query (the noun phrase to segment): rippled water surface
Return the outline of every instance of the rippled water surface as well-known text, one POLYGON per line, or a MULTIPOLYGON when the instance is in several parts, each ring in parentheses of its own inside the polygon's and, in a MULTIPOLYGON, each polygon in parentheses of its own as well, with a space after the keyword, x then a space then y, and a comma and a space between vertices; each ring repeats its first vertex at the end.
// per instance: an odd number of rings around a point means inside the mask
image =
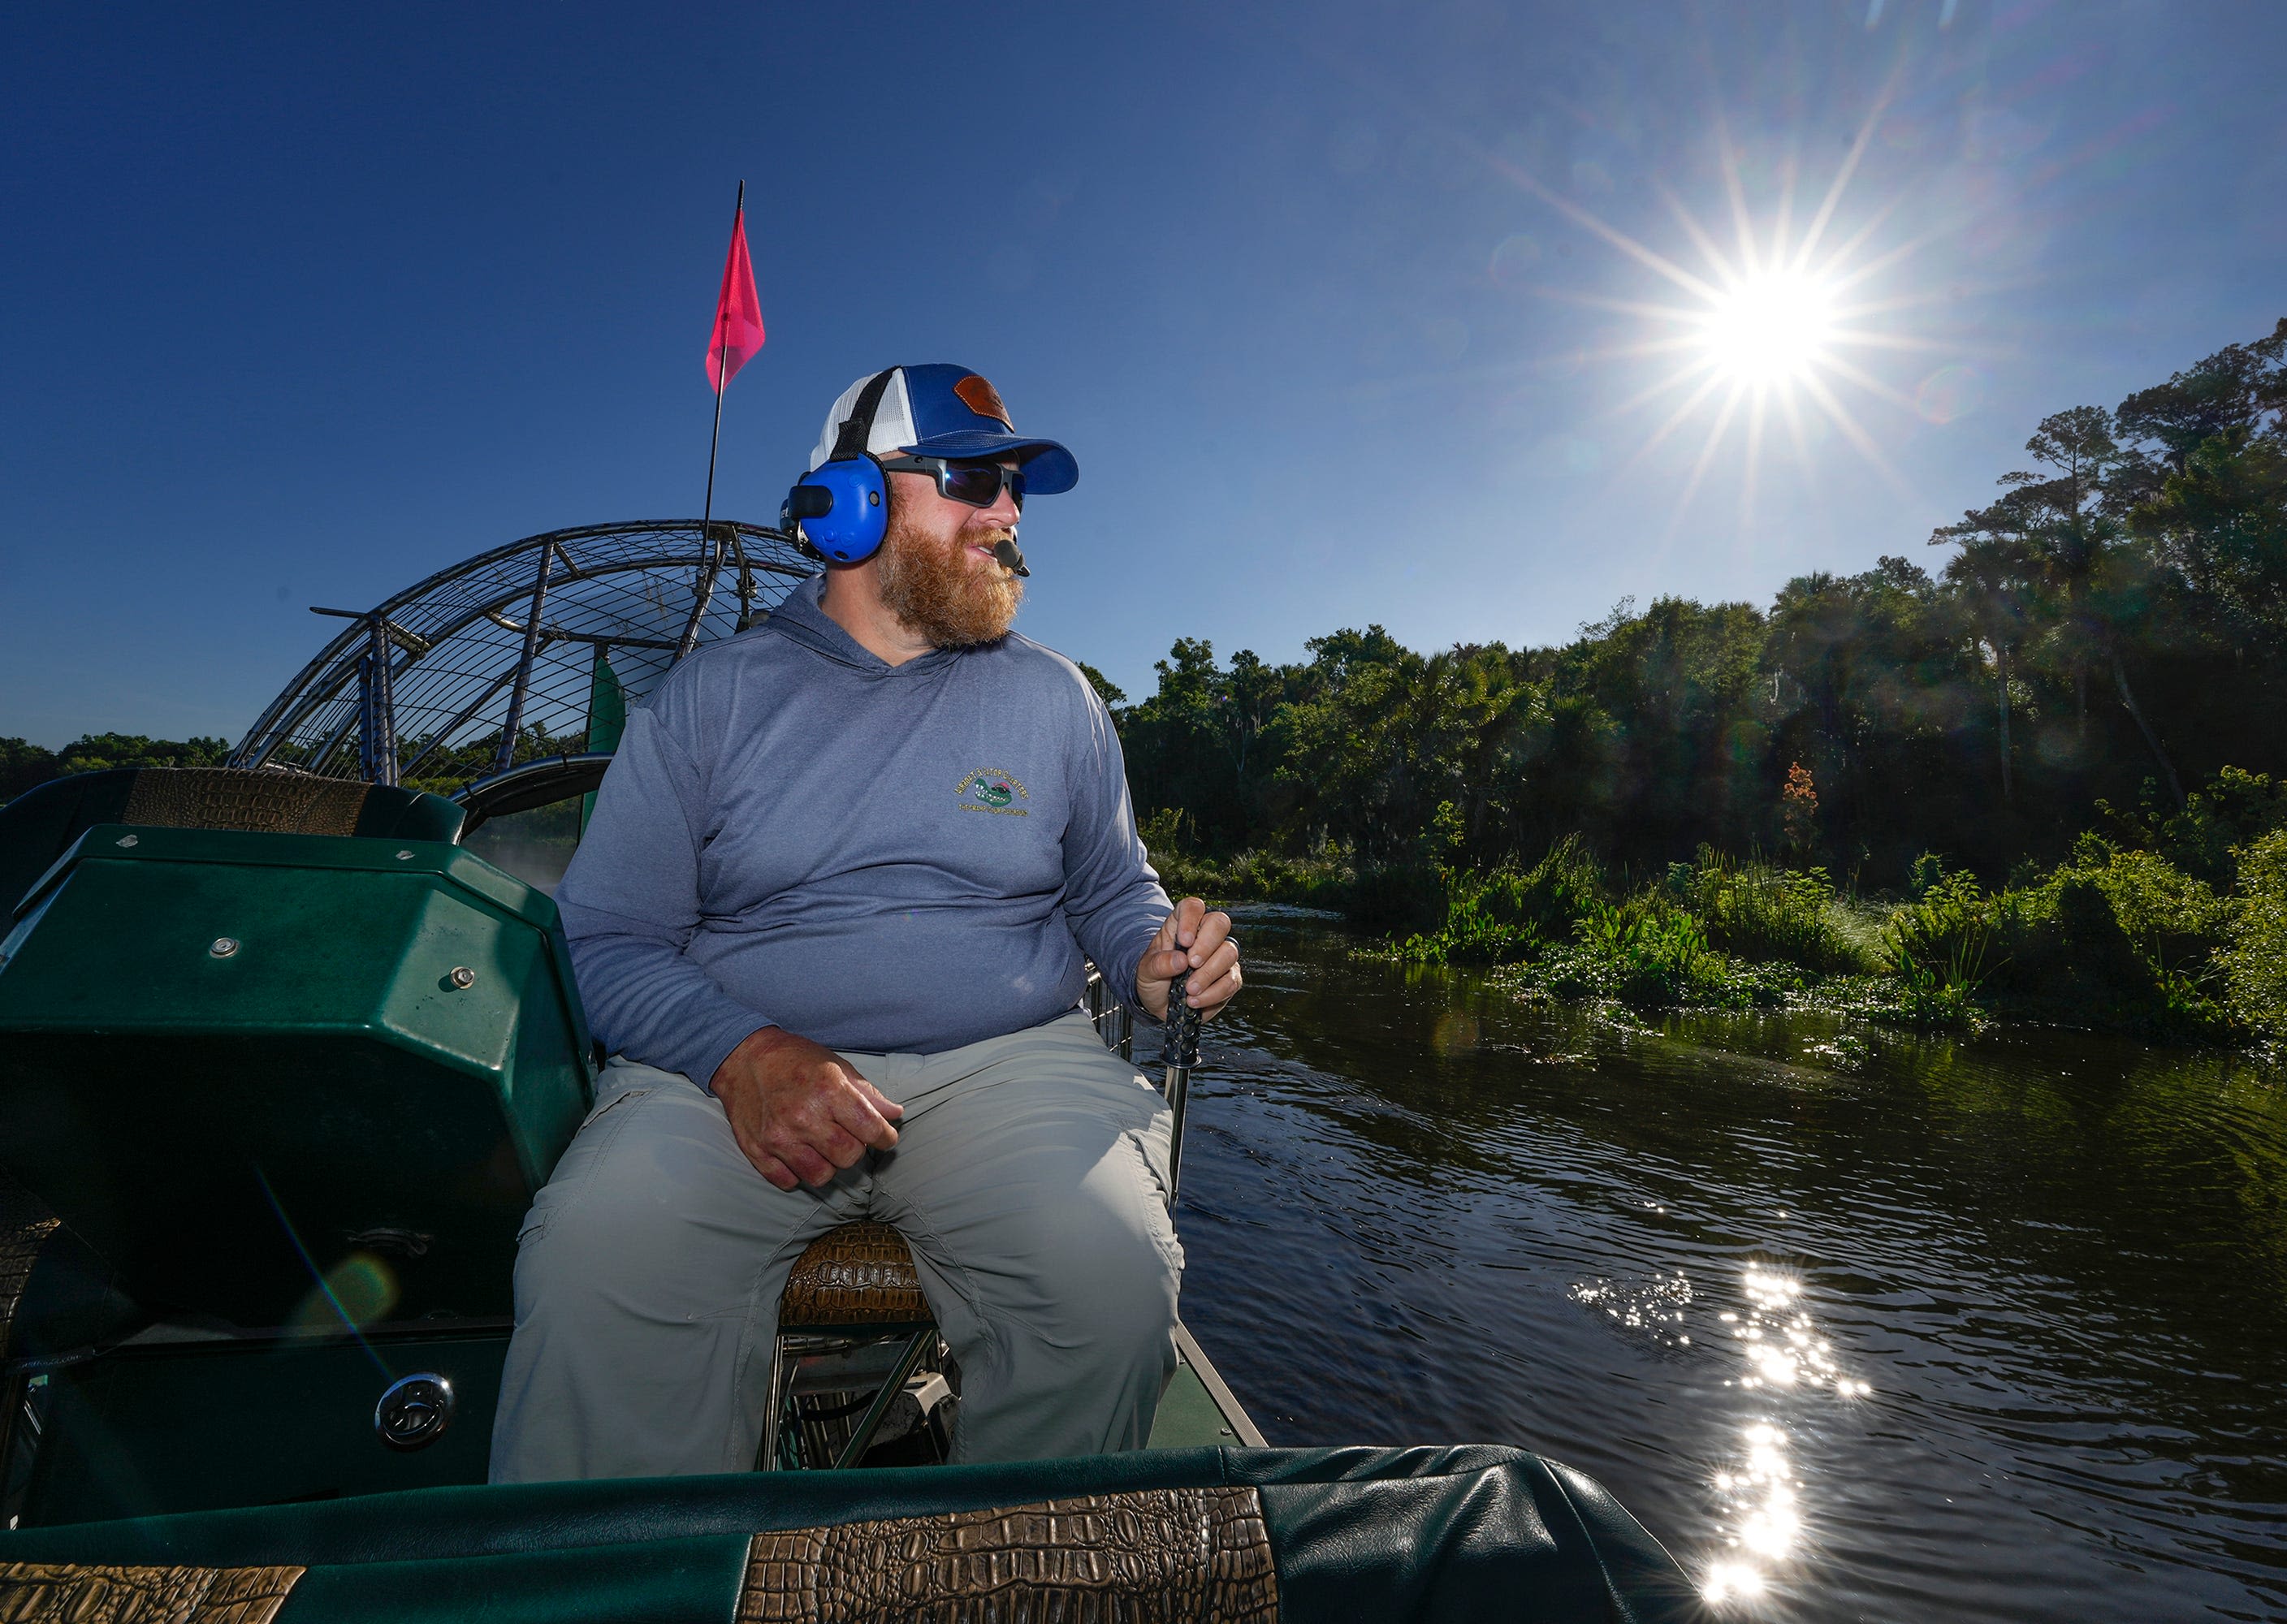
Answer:
POLYGON ((1183 1166, 1184 1313, 1274 1444, 1492 1441, 1528 1446, 1598 1476, 1737 1617, 1793 1620, 2116 1620, 2287 1618, 2287 1082, 2239 1060, 2044 1031, 1940 1040, 1803 1014, 1677 1018, 1657 1030, 1498 997, 1476 981, 1354 960, 1330 925, 1266 912, 1241 916, 1250 990, 1210 1033, 1183 1166))

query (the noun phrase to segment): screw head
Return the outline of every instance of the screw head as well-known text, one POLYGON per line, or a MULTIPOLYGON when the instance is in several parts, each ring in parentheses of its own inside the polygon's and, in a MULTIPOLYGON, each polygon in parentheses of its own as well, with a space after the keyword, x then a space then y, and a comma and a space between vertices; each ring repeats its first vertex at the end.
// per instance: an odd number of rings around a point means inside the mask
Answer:
POLYGON ((410 849, 400 849, 395 855, 396 859, 400 861, 411 860, 415 854, 410 849))
POLYGON ((118 840, 115 843, 117 847, 124 848, 131 848, 139 844, 139 837, 133 834, 129 834, 118 840))
POLYGON ((216 938, 208 950, 210 956, 219 959, 235 955, 240 950, 241 943, 238 940, 226 936, 216 938))
POLYGON ((476 979, 476 974, 472 968, 463 966, 455 966, 449 973, 449 980, 455 989, 465 989, 472 986, 476 979))

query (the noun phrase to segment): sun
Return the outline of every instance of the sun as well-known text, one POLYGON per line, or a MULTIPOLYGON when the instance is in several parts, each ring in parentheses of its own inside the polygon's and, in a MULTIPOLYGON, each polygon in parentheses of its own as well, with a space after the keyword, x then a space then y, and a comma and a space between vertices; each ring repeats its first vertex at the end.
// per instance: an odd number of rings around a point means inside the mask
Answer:
POLYGON ((1932 237, 1878 248, 1876 237, 1904 200, 1895 196, 1867 210, 1846 211, 1843 201, 1887 104, 1887 91, 1869 112, 1815 209, 1798 225, 1795 169, 1784 168, 1775 211, 1758 221, 1750 208, 1743 167, 1720 117, 1715 130, 1730 231, 1710 231, 1674 193, 1659 188, 1682 238, 1666 252, 1631 236, 1508 160, 1491 159, 1498 171, 1667 285, 1665 297, 1536 287, 1539 295, 1629 317, 1640 337, 1578 352, 1578 359, 1632 363, 1664 357, 1650 382, 1606 414, 1614 422, 1645 412, 1656 420, 1612 478, 1625 482, 1687 423, 1706 423, 1667 527, 1673 534, 1710 470, 1721 463, 1737 469, 1741 534, 1748 534, 1765 452, 1777 430, 1792 442, 1798 468, 1814 468, 1808 438, 1823 425, 1834 429, 1895 492, 1910 494, 1906 483, 1843 395, 1846 390, 1865 394, 1913 416, 1944 422, 1861 360, 1868 351, 1947 351, 1957 348, 1903 329, 1903 312, 1943 303, 1948 295, 1903 266, 1932 237), (1901 286, 1885 296, 1873 290, 1886 280, 1901 286))
POLYGON ((1777 271, 1744 279, 1723 289, 1705 315, 1701 339, 1718 373, 1735 382, 1761 390, 1800 382, 1828 359, 1828 349, 1835 335, 1833 291, 1816 279, 1797 272, 1777 271))

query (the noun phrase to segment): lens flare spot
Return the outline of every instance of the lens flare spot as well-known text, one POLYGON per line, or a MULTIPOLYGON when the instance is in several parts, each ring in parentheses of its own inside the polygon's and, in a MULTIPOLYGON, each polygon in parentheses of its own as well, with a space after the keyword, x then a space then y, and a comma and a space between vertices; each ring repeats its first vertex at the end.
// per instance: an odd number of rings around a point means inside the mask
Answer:
POLYGON ((1473 1052, 1480 1045, 1480 1029, 1478 1020, 1464 1012, 1448 1010, 1439 1015, 1433 1029, 1432 1045, 1440 1055, 1452 1056, 1473 1052))
POLYGON ((1497 245, 1491 257, 1489 270, 1491 280, 1499 286, 1523 287, 1530 283, 1541 258, 1540 246, 1533 237, 1523 233, 1513 233, 1497 245))
POLYGON ((1914 394, 1916 408, 1926 420, 1935 424, 1946 424, 1976 410, 1982 404, 1985 389, 1984 375, 1970 366, 1957 364, 1941 367, 1921 381, 1914 394))
POLYGON ((400 1287, 389 1263, 369 1251, 354 1251, 327 1271, 320 1286, 308 1294, 297 1309, 290 1323, 297 1331, 324 1333, 347 1328, 360 1329, 384 1318, 400 1299, 400 1287))

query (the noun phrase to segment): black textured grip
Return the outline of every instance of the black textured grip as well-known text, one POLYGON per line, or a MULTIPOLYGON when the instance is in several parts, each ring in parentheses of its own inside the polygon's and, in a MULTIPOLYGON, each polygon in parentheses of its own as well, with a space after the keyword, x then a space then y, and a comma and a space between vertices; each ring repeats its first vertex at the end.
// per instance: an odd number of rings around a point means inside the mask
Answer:
POLYGON ((1173 979, 1169 988, 1162 1064, 1189 1068, 1198 1061, 1200 1015, 1187 1003, 1188 973, 1173 979))

